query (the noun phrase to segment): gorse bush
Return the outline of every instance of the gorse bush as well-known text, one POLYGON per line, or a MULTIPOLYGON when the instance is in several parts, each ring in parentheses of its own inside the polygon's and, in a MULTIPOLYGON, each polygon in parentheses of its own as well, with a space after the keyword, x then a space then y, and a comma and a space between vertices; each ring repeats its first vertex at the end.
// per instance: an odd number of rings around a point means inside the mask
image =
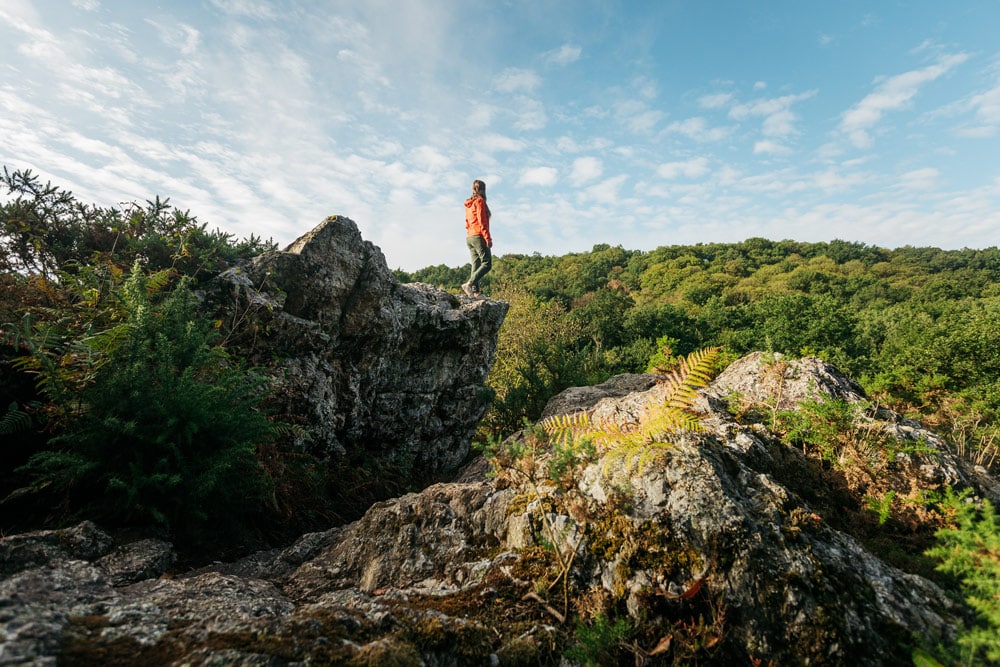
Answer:
POLYGON ((194 296, 183 280, 158 304, 149 299, 145 276, 137 267, 122 287, 123 332, 81 390, 75 412, 66 415, 64 429, 49 442, 52 448, 36 453, 20 471, 30 477, 33 488, 50 499, 73 508, 74 513, 118 526, 158 526, 181 541, 198 539, 206 531, 228 526, 238 530, 242 521, 262 506, 267 490, 266 478, 255 458, 255 448, 271 436, 271 422, 257 409, 265 388, 263 378, 243 368, 221 348, 212 344, 216 332, 193 314, 194 296))
POLYGON ((69 192, 47 183, 43 185, 30 171, 10 171, 5 167, 0 177, 0 186, 6 189, 11 200, 0 206, 0 272, 24 276, 37 275, 49 280, 57 279, 60 273, 73 273, 83 266, 113 265, 126 272, 136 261, 149 273, 168 268, 200 280, 214 275, 230 264, 276 247, 274 243, 253 236, 237 242, 231 234, 218 230, 210 231, 187 211, 180 211, 158 197, 142 205, 131 203, 122 208, 105 208, 82 204, 69 192))
MULTIPOLYGON (((0 451, 0 515, 6 526, 27 529, 89 518, 114 531, 127 527, 147 533, 150 526, 198 552, 227 546, 278 515, 304 515, 289 509, 291 478, 314 480, 316 472, 273 443, 271 422, 259 408, 267 386, 263 378, 245 368, 222 347, 211 324, 196 310, 192 287, 228 267, 276 246, 253 236, 240 241, 219 230, 210 231, 194 217, 159 198, 109 209, 81 203, 69 192, 39 180, 33 173, 3 169, 0 180, 0 251, 0 407, 5 410, 0 425, 7 446, 0 451)), ((308 503, 325 509, 323 501, 308 503)))

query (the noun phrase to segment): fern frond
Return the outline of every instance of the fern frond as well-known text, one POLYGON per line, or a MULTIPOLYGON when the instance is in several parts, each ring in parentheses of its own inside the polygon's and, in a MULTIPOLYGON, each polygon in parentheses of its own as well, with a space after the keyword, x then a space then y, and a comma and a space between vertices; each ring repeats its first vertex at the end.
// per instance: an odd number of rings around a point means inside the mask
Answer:
POLYGON ((82 338, 81 342, 91 351, 107 354, 116 349, 128 336, 132 328, 131 324, 125 323, 110 328, 99 331, 92 335, 82 338))
POLYGON ((584 437, 599 445, 607 447, 620 438, 627 436, 627 432, 620 426, 611 422, 595 422, 587 412, 583 411, 575 413, 548 417, 539 423, 552 442, 561 445, 567 445, 573 440, 584 437))
POLYGON ((591 424, 590 415, 584 411, 575 413, 551 416, 541 420, 540 424, 547 434, 552 435, 568 431, 574 431, 589 428, 591 424))
POLYGON ((703 430, 700 418, 691 411, 697 399, 697 390, 710 383, 715 374, 722 351, 722 347, 712 347, 690 353, 686 358, 679 358, 677 367, 659 379, 663 398, 649 402, 637 425, 622 425, 610 420, 594 420, 588 412, 583 411, 571 414, 551 416, 541 421, 540 425, 555 447, 571 447, 578 440, 585 439, 603 448, 611 455, 608 461, 620 458, 627 461, 630 471, 633 464, 640 469, 657 450, 667 447, 675 435, 685 432, 699 432, 703 430))
POLYGON ((656 407, 650 410, 644 418, 642 425, 642 430, 648 442, 659 442, 666 436, 681 432, 699 432, 703 430, 700 419, 692 413, 669 406, 656 407))
POLYGON ((9 404, 5 414, 0 419, 0 434, 6 435, 29 430, 31 425, 31 419, 28 414, 20 410, 16 401, 9 404))
POLYGON ((151 296, 157 293, 167 286, 168 286, 172 278, 176 275, 177 271, 172 268, 168 268, 153 273, 146 276, 146 287, 147 295, 151 296))

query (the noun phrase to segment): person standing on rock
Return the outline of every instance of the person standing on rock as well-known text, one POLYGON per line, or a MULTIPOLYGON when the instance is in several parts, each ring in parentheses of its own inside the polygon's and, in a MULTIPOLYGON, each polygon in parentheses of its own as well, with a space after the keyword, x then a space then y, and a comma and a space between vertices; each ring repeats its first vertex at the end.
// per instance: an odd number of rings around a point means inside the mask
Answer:
POLYGON ((476 179, 472 184, 472 196, 465 201, 465 223, 467 236, 466 240, 471 256, 471 273, 470 280, 461 286, 466 295, 473 298, 481 298, 480 285, 478 281, 492 269, 490 222, 491 212, 486 201, 486 184, 481 180, 476 179))

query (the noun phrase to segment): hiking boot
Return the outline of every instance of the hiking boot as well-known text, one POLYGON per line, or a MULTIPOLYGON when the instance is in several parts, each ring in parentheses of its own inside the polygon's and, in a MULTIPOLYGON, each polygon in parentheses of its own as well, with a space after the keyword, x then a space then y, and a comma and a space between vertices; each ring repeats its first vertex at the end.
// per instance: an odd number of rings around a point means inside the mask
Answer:
POLYGON ((468 297, 473 298, 475 293, 472 287, 471 283, 468 282, 461 285, 461 288, 468 297))

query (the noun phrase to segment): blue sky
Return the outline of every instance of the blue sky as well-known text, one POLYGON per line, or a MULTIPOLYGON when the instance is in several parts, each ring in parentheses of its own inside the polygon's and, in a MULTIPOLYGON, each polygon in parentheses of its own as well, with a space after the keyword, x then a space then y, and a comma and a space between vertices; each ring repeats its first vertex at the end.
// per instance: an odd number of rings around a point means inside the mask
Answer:
POLYGON ((390 267, 411 270, 438 263, 466 264, 462 204, 475 177, 487 181, 496 253, 566 254, 604 243, 645 251, 662 245, 739 241, 751 237, 819 242, 836 238, 882 246, 991 247, 1000 242, 1000 1, 838 1, 348 0, 1 0, 0 13, 0 165, 33 171, 99 206, 164 197, 209 225, 242 237, 257 234, 286 245, 331 214, 348 215, 383 252, 390 267))

